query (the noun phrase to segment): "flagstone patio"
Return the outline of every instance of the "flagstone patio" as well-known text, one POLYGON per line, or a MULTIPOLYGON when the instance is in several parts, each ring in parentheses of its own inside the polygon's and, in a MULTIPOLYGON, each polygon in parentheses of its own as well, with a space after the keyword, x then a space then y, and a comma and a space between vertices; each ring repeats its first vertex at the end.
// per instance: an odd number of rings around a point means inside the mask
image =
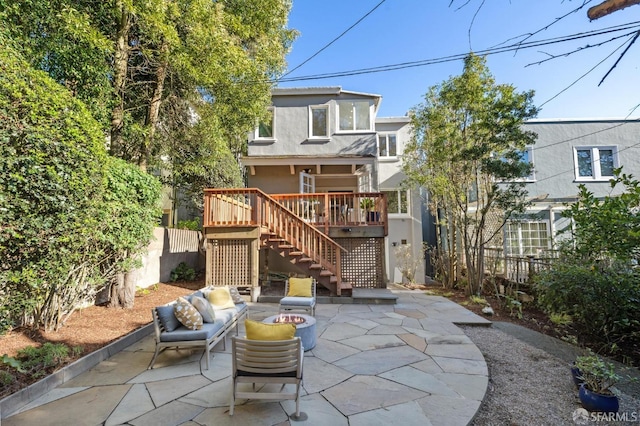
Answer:
MULTIPOLYGON (((386 425, 390 424, 465 425, 471 421, 484 397, 488 382, 488 371, 482 353, 455 324, 491 325, 489 321, 442 297, 426 295, 416 291, 393 290, 398 297, 396 305, 318 304, 316 313, 318 338, 316 347, 305 353, 302 410, 308 417, 307 421, 293 422, 287 415, 295 411, 295 402, 238 401, 234 417, 228 415, 231 390, 231 344, 216 346, 210 370, 205 370, 201 350, 166 351, 160 355, 153 370, 145 370, 154 351, 153 337, 148 336, 31 402, 1 421, 3 425, 151 425, 279 425, 283 424, 338 425, 386 425)), ((278 305, 269 303, 250 303, 249 319, 260 320, 277 313, 278 305)))

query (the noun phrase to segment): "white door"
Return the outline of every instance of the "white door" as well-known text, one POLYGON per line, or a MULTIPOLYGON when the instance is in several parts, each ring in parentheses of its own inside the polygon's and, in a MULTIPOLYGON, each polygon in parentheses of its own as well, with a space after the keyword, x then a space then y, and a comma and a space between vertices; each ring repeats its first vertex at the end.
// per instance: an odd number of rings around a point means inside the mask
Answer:
MULTIPOLYGON (((300 193, 304 194, 309 193, 315 193, 315 176, 304 172, 300 172, 300 193)), ((304 220, 309 221, 315 221, 316 214, 315 210, 315 206, 313 202, 309 200, 304 200, 300 202, 303 204, 300 206, 301 210, 301 215, 304 220)))
POLYGON ((300 172, 300 188, 299 193, 315 193, 315 176, 304 172, 300 172))

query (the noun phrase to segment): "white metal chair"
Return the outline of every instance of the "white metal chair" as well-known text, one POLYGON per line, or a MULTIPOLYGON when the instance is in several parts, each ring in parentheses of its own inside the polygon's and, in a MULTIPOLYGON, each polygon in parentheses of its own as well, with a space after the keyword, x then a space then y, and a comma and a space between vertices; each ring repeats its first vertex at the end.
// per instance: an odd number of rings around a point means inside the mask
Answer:
POLYGON ((316 290, 317 284, 315 279, 311 278, 311 297, 295 296, 288 296, 290 287, 289 278, 285 282, 285 288, 284 292, 285 296, 279 301, 279 313, 294 310, 302 310, 308 312, 311 316, 315 316, 316 298, 316 290))
POLYGON ((303 375, 303 348, 299 336, 289 340, 266 341, 260 340, 251 340, 232 335, 232 368, 233 390, 229 414, 233 416, 236 399, 279 400, 296 400, 296 412, 290 416, 293 420, 306 420, 306 414, 300 412, 300 391, 303 375), (279 392, 264 391, 264 387, 256 390, 256 383, 267 384, 275 383, 282 384, 279 392), (249 383, 254 384, 251 391, 239 390, 238 384, 249 383), (294 392, 283 392, 286 384, 292 384, 296 387, 294 392))

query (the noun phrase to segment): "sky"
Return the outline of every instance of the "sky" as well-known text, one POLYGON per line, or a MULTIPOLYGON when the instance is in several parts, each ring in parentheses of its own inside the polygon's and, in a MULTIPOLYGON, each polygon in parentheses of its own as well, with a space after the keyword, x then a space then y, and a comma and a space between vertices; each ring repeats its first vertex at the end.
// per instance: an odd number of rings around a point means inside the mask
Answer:
POLYGON ((487 55, 487 65, 497 84, 511 84, 521 91, 535 90, 534 102, 540 109, 538 118, 640 118, 640 39, 632 46, 600 86, 601 81, 629 44, 630 36, 621 36, 640 30, 640 5, 632 6, 594 21, 588 19, 586 9, 604 0, 294 0, 288 27, 300 32, 287 57, 289 72, 279 82, 278 87, 307 87, 340 86, 345 90, 383 95, 378 117, 401 116, 420 104, 428 89, 462 73, 462 57, 471 50, 475 52, 508 48, 520 42, 529 43, 547 42, 546 44, 487 55), (320 74, 341 73, 392 65, 416 63, 430 61, 427 65, 406 67, 386 72, 367 72, 321 79, 308 77, 320 74), (591 32, 604 29, 605 34, 563 42, 559 38, 591 32), (613 32, 611 27, 617 27, 631 23, 628 29, 613 32), (569 13, 586 2, 582 9, 569 13))

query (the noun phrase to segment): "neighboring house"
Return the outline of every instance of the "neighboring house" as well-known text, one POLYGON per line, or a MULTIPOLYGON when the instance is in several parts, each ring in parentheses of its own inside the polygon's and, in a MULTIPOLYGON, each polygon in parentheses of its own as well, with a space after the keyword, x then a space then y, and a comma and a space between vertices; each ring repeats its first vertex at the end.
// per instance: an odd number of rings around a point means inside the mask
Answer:
MULTIPOLYGON (((223 244, 220 233, 221 227, 239 226, 238 214, 248 224, 245 251, 252 254, 260 246, 260 256, 252 258, 254 272, 264 277, 267 272, 299 273, 313 275, 334 294, 349 293, 353 287, 384 288, 388 281, 400 281, 393 248, 401 244, 411 244, 416 256, 420 257, 422 246, 420 211, 421 203, 417 193, 400 189, 402 177, 400 170, 402 148, 410 136, 408 117, 376 118, 382 96, 344 90, 340 87, 309 87, 305 88, 277 88, 273 90, 269 121, 258 125, 249 138, 248 153, 241 161, 247 172, 247 187, 258 189, 230 193, 224 190, 206 191, 204 223, 208 244, 214 251, 223 244), (242 210, 235 206, 241 200, 242 210), (236 210, 232 216, 226 210, 236 210)), ((208 275, 214 281, 220 270, 208 261, 208 275)), ((237 231, 229 231, 229 239, 240 239, 237 231)), ((255 287, 255 276, 242 278, 255 287)), ((422 266, 416 275, 420 280, 425 274, 422 266)))
POLYGON ((523 127, 538 134, 537 142, 526 151, 525 158, 534 165, 534 172, 525 179, 527 192, 532 204, 523 218, 509 221, 504 228, 504 248, 507 255, 544 256, 545 251, 555 248, 555 244, 561 236, 559 232, 572 224, 561 215, 567 203, 576 202, 579 189, 578 184, 584 184, 597 198, 619 193, 623 190, 619 186, 612 192, 609 181, 613 176, 613 168, 622 167, 625 174, 640 175, 640 121, 620 119, 535 119, 527 122, 523 127))

